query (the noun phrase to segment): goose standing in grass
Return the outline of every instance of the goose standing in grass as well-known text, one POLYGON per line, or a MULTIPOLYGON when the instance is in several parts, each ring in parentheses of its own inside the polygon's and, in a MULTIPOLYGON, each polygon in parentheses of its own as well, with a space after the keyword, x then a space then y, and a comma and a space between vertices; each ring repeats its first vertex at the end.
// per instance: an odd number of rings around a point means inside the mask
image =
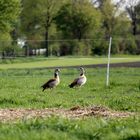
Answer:
POLYGON ((84 73, 85 73, 85 72, 84 68, 81 67, 79 68, 81 72, 79 77, 75 79, 74 80, 69 86, 71 88, 84 85, 86 83, 87 79, 84 73))
POLYGON ((54 74, 54 78, 53 78, 49 80, 44 84, 41 86, 43 88, 42 92, 43 91, 46 89, 50 88, 51 89, 57 86, 60 82, 59 74, 60 70, 61 69, 56 68, 58 69, 55 69, 54 74))

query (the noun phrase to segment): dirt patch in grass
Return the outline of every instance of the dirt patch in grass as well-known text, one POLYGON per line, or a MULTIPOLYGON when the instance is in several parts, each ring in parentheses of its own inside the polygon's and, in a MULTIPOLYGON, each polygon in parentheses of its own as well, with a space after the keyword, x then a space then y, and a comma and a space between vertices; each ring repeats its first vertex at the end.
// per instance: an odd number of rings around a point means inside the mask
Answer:
POLYGON ((85 118, 90 116, 97 117, 102 117, 113 118, 117 117, 119 118, 123 118, 135 115, 135 113, 129 112, 124 112, 114 111, 104 107, 99 106, 95 106, 82 108, 78 106, 75 106, 75 107, 68 109, 53 108, 37 109, 0 109, 0 122, 14 121, 17 120, 25 119, 38 118, 42 117, 43 118, 47 117, 56 116, 67 118, 77 119, 78 118, 85 118))

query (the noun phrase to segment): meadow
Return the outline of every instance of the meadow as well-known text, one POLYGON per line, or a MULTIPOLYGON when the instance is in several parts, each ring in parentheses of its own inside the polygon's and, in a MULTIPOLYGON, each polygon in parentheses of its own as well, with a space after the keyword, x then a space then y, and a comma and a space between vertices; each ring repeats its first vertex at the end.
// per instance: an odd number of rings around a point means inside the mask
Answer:
MULTIPOLYGON (((28 68, 12 69, 7 69, 9 64, 7 64, 6 69, 1 67, 0 74, 0 109, 23 108, 41 109, 48 108, 62 108, 69 109, 76 106, 82 107, 95 106, 99 106, 106 107, 112 110, 122 112, 131 112, 136 113, 136 115, 124 118, 114 118, 102 117, 90 116, 86 118, 72 119, 55 116, 55 115, 48 118, 42 118, 22 119, 15 122, 0 122, 0 140, 39 140, 62 140, 60 139, 69 140, 121 140, 136 140, 140 139, 140 72, 140 68, 110 68, 110 86, 107 88, 105 84, 106 80, 106 68, 92 68, 86 69, 87 83, 83 87, 74 89, 70 89, 68 86, 73 79, 79 75, 78 69, 74 68, 68 68, 62 69, 60 74, 61 82, 55 89, 42 92, 41 85, 53 76, 54 69, 40 69, 40 70, 28 68)), ((43 61, 41 59, 40 63, 43 61)))
MULTIPOLYGON (((81 65, 100 64, 106 64, 107 62, 107 58, 106 56, 98 57, 100 56, 90 57, 81 57, 77 56, 77 57, 68 56, 64 57, 48 57, 50 58, 38 57, 39 58, 34 57, 13 59, 10 59, 0 60, 0 69, 15 69, 36 68, 41 68, 52 67, 65 66, 69 66, 74 65, 72 66, 81 65)), ((118 56, 114 55, 115 56, 111 56, 111 63, 131 62, 133 62, 140 61, 140 59, 139 55, 135 56, 127 55, 118 56)))

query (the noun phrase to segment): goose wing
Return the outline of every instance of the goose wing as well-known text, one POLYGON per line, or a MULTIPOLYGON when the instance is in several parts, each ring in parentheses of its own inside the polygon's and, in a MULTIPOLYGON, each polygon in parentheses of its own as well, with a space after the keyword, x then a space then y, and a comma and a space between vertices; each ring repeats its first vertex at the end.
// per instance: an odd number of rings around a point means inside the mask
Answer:
POLYGON ((81 76, 75 79, 74 80, 69 86, 71 88, 73 88, 75 86, 80 86, 86 83, 86 77, 85 76, 81 76))
POLYGON ((46 88, 51 88, 51 84, 52 86, 54 82, 55 84, 56 79, 50 79, 50 80, 46 82, 46 83, 41 86, 41 87, 46 88))
POLYGON ((80 77, 79 76, 77 83, 79 86, 84 85, 85 84, 87 80, 85 76, 84 75, 80 77))
POLYGON ((77 83, 79 79, 80 78, 78 78, 74 79, 74 81, 68 86, 71 88, 77 85, 77 83))

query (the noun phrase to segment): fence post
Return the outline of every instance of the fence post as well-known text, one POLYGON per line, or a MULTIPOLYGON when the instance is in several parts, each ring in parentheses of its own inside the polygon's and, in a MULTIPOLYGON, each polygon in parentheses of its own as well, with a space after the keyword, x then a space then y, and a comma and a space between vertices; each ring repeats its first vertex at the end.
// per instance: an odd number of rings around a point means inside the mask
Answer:
POLYGON ((107 73, 106 82, 106 86, 109 86, 109 76, 110 62, 110 55, 112 42, 112 37, 110 37, 109 45, 108 52, 108 58, 107 69, 107 73))

